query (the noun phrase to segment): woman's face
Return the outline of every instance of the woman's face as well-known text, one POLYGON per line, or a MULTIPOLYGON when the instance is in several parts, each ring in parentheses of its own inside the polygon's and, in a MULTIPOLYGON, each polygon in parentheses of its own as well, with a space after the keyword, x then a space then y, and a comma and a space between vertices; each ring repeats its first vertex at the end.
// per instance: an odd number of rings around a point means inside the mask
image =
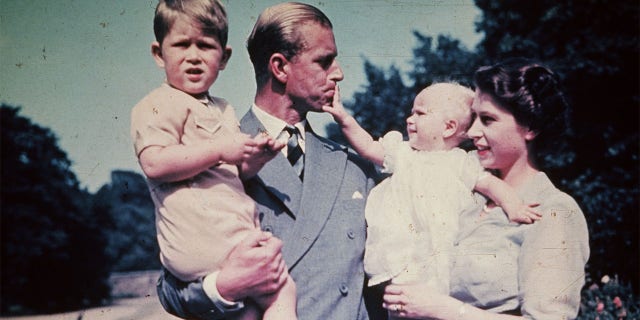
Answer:
POLYGON ((483 167, 500 171, 503 175, 509 172, 515 167, 525 167, 528 163, 528 153, 526 141, 533 139, 536 136, 526 127, 519 125, 512 114, 497 104, 490 95, 477 91, 472 107, 474 118, 472 125, 468 130, 468 134, 477 148, 480 162, 483 167))

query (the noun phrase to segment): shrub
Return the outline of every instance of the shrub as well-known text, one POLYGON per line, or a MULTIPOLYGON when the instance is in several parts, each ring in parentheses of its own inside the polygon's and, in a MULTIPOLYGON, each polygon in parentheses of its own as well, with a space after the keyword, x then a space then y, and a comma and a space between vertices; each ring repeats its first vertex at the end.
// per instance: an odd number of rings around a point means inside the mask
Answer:
POLYGON ((633 291, 630 285, 621 283, 616 275, 612 278, 606 275, 601 279, 599 284, 594 282, 590 285, 586 285, 582 291, 581 310, 577 319, 593 319, 598 320, 621 319, 640 319, 640 300, 634 296, 633 291))

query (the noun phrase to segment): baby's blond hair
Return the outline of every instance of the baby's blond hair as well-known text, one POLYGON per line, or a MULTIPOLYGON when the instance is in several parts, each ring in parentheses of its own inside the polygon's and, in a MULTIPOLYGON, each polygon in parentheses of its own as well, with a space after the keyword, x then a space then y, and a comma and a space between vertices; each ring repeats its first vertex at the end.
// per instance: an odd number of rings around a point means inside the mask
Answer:
POLYGON ((455 119, 458 123, 458 130, 456 133, 455 138, 461 142, 467 138, 466 132, 470 126, 472 118, 471 113, 471 107, 475 93, 469 88, 454 82, 443 82, 439 83, 434 83, 421 91, 416 98, 416 100, 429 94, 436 102, 435 105, 429 107, 440 109, 447 119, 455 119))

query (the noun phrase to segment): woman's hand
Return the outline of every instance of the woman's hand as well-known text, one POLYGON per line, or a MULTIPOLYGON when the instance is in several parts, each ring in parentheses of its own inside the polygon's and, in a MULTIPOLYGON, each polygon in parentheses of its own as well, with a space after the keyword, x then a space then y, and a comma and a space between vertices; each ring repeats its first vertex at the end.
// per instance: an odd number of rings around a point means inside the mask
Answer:
POLYGON ((447 295, 436 292, 425 283, 403 284, 392 284, 386 286, 383 299, 383 307, 389 310, 392 316, 419 319, 431 318, 438 319, 456 319, 459 310, 464 304, 456 299, 452 298, 447 295))

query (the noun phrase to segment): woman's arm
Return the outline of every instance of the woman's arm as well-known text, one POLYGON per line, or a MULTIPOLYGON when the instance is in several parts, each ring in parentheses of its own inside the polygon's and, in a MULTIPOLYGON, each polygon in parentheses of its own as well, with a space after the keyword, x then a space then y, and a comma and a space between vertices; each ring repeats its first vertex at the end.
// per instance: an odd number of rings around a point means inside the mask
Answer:
POLYGON ((589 256, 588 234, 586 222, 582 212, 573 198, 555 189, 554 193, 541 194, 539 198, 544 199, 541 205, 541 209, 544 214, 543 218, 532 226, 525 235, 520 254, 519 263, 519 280, 521 308, 523 315, 527 315, 534 319, 555 318, 561 318, 572 319, 576 317, 579 310, 581 295, 581 289, 585 282, 585 275, 584 268, 589 256))
POLYGON ((521 317, 494 313, 477 308, 444 294, 439 293, 434 290, 425 284, 390 284, 385 289, 383 307, 389 310, 393 316, 417 319, 463 320, 505 320, 524 319, 521 317))

